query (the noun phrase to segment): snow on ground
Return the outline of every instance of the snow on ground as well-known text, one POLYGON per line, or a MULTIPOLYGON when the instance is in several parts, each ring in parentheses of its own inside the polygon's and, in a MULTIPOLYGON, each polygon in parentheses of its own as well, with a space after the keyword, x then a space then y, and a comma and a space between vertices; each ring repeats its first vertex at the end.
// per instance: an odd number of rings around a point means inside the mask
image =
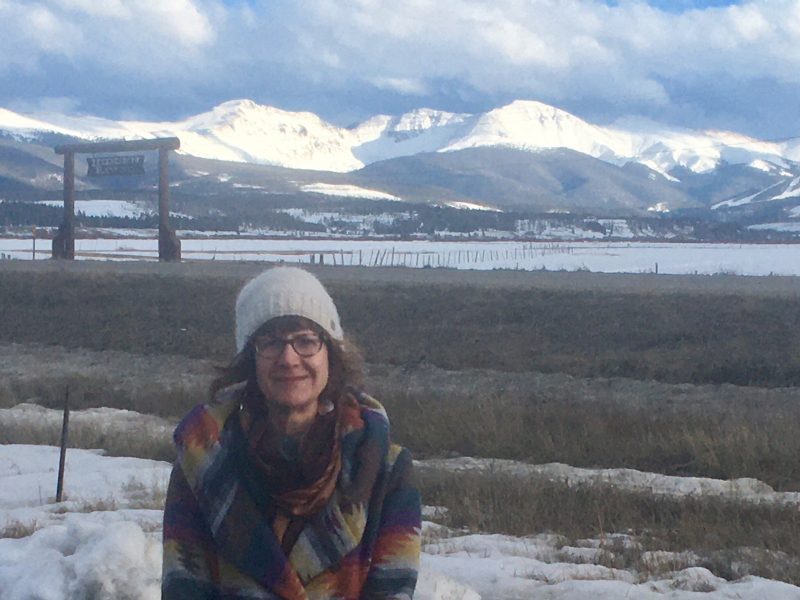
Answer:
MULTIPOLYGON (((773 184, 758 192, 738 199, 729 199, 712 205, 712 210, 716 210, 723 207, 736 207, 749 204, 756 198, 764 194, 769 190, 776 188, 785 184, 785 182, 781 181, 780 182, 773 184)), ((781 196, 776 196, 769 198, 772 200, 779 199, 781 196)))
POLYGON ((147 506, 149 498, 159 503, 163 500, 170 468, 168 463, 136 458, 104 456, 102 450, 69 449, 64 481, 64 501, 55 506, 59 447, 13 444, 0 446, 0 477, 3 481, 0 497, 1 516, 0 525, 7 528, 10 522, 32 527, 38 527, 61 523, 67 513, 80 512, 87 507, 102 509, 123 510, 130 516, 143 509, 144 524, 153 523, 152 507, 147 506))
MULTIPOLYGON (((153 202, 136 202, 117 200, 99 200, 75 200, 75 211, 76 215, 82 214, 87 217, 115 217, 138 218, 144 216, 157 214, 157 205, 153 202)), ((59 208, 63 207, 63 201, 47 200, 38 203, 59 208)), ((181 213, 170 211, 169 215, 173 217, 192 218, 191 216, 181 213)), ((133 237, 142 237, 136 230, 130 230, 133 237)), ((102 234, 102 229, 97 232, 102 234)))
POLYGON ((429 459, 419 463, 420 468, 431 468, 455 472, 469 472, 500 473, 518 476, 534 477, 562 483, 571 486, 588 484, 593 485, 609 485, 622 490, 677 497, 695 496, 722 497, 742 502, 787 504, 800 506, 800 492, 776 492, 767 484, 754 478, 744 478, 725 480, 700 477, 690 477, 670 476, 624 468, 602 469, 579 468, 559 463, 532 465, 511 460, 464 457, 445 459, 429 459))
MULTIPOLYGON (((163 501, 171 465, 164 462, 104 455, 100 450, 67 450, 64 502, 55 503, 59 449, 53 446, 0 445, 0 599, 5 600, 117 599, 154 600, 159 597, 161 561, 160 534, 163 501)), ((519 600, 542 597, 554 600, 619 599, 788 600, 800 598, 800 587, 751 576, 728 582, 703 568, 690 566, 648 578, 632 569, 615 569, 600 565, 606 539, 578 540, 569 544, 559 536, 548 534, 524 537, 457 532, 428 521, 423 524, 423 552, 416 600, 519 600)), ((676 478, 621 469, 594 471, 561 465, 524 465, 507 461, 476 461, 472 459, 451 459, 447 461, 422 461, 417 464, 456 470, 491 464, 517 474, 528 468, 570 482, 599 481, 670 493, 770 494, 764 484, 750 480, 738 480, 726 488, 726 482, 714 480, 691 481, 685 486, 677 485, 676 478)), ((71 413, 73 422, 91 422, 120 433, 137 420, 136 412, 93 409, 71 413)), ((0 412, 0 426, 15 427, 57 417, 58 411, 22 405, 0 412)), ((680 554, 651 555, 652 563, 680 565, 680 554)), ((438 509, 426 506, 425 518, 435 518, 438 509)), ((635 543, 624 535, 611 535, 623 544, 635 543)), ((137 415, 144 422, 150 417, 137 415)))
POLYGON ((794 222, 776 222, 774 223, 763 223, 749 226, 748 229, 753 230, 762 230, 775 231, 787 233, 800 233, 800 223, 794 222))
POLYGON ((449 207, 458 209, 471 210, 479 210, 495 212, 503 212, 502 210, 497 208, 478 203, 462 201, 446 201, 444 204, 449 207))
POLYGON ((316 183, 303 185, 300 188, 302 192, 345 197, 387 200, 401 201, 403 199, 388 193, 348 184, 337 184, 316 183))
POLYGON ((606 228, 610 235, 618 239, 630 239, 634 238, 636 234, 631 230, 628 221, 624 219, 598 219, 599 224, 606 228))
MULTIPOLYGON (((118 440, 125 437, 135 437, 142 446, 155 447, 170 439, 176 423, 154 415, 147 415, 132 411, 104 407, 70 411, 70 439, 85 447, 85 441, 94 440, 88 443, 101 443, 95 440, 118 440)), ((23 403, 10 408, 0 409, 0 426, 7 430, 14 430, 37 441, 59 439, 63 415, 61 410, 50 409, 36 404, 23 403)))
POLYGON ((368 231, 372 230, 375 224, 392 224, 399 218, 410 218, 412 213, 386 213, 370 214, 366 215, 362 214, 351 214, 334 211, 321 211, 298 208, 288 208, 286 209, 280 209, 276 212, 281 212, 292 216, 308 223, 323 224, 334 222, 344 222, 359 227, 368 231))
MULTIPOLYGON (((158 598, 161 561, 160 533, 161 505, 170 467, 167 463, 138 459, 103 456, 100 451, 68 450, 65 480, 65 502, 54 503, 59 450, 52 446, 0 445, 0 528, 6 537, 0 538, 0 596, 4 600, 122 598, 149 600, 158 598)), ((635 572, 585 562, 594 552, 591 547, 565 548, 554 535, 523 538, 499 535, 455 534, 431 523, 426 523, 417 600, 527 599, 634 598, 775 599, 800 598, 800 587, 750 576, 730 583, 697 566, 666 574, 660 579, 641 581, 635 572)))
MULTIPOLYGON (((211 237, 181 239, 183 260, 234 260, 309 263, 323 255, 325 264, 381 266, 436 267, 482 270, 503 269, 518 270, 579 271, 622 273, 775 275, 800 276, 800 244, 701 244, 630 242, 535 242, 503 241, 407 241, 297 238, 259 239, 244 236, 223 239, 211 237)), ((80 259, 157 260, 157 239, 127 237, 115 239, 76 239, 76 257, 80 259)), ((32 240, 19 237, 0 238, 0 255, 14 259, 30 259, 32 255, 32 240)), ((49 246, 47 240, 39 240, 37 258, 49 257, 49 246)))
MULTIPOLYGON (((82 213, 88 217, 126 217, 137 218, 144 215, 153 214, 155 211, 155 206, 147 207, 130 201, 114 200, 75 200, 75 214, 82 213)), ((59 200, 47 200, 39 203, 42 204, 62 208, 64 203, 59 200)))
POLYGON ((789 184, 784 192, 778 195, 773 198, 775 200, 787 199, 792 198, 797 198, 800 194, 800 177, 795 177, 789 184))

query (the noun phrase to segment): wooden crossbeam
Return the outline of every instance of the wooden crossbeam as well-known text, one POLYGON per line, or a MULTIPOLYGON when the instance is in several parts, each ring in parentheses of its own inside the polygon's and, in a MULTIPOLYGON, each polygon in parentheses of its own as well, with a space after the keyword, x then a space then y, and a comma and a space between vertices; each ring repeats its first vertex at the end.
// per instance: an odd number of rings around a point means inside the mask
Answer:
POLYGON ((136 151, 165 149, 166 150, 177 150, 180 146, 180 140, 176 137, 169 137, 165 138, 158 138, 135 140, 121 140, 97 142, 90 142, 59 145, 54 148, 56 154, 62 155, 71 153, 76 154, 98 153, 105 152, 119 152, 136 151))

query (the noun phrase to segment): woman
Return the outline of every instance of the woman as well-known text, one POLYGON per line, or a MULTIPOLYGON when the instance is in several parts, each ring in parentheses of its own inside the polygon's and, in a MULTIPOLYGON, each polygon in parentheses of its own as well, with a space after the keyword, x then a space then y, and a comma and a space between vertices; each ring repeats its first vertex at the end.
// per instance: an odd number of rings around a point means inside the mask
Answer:
POLYGON ((178 456, 170 480, 164 516, 164 557, 162 599, 304 599, 411 598, 416 584, 420 543, 420 497, 412 481, 412 464, 409 452, 390 442, 388 419, 380 403, 354 388, 361 372, 352 352, 347 350, 335 304, 316 277, 298 268, 279 267, 265 271, 242 287, 236 302, 236 342, 238 354, 212 385, 212 401, 193 409, 178 426, 174 435, 178 456))

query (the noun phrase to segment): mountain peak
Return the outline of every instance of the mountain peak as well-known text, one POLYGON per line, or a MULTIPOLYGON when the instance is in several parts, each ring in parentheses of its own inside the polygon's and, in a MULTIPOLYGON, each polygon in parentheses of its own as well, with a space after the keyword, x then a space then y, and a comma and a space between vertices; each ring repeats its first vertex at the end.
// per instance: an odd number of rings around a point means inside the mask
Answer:
POLYGON ((510 103, 501 107, 491 110, 486 114, 505 114, 521 116, 528 118, 537 118, 541 120, 561 120, 563 119, 585 123, 585 121, 562 109, 534 100, 515 100, 510 103))
POLYGON ((224 113, 244 113, 262 108, 263 106, 249 99, 234 99, 236 100, 231 100, 221 103, 213 108, 211 112, 224 113))
POLYGON ((531 151, 555 148, 568 148, 616 163, 619 156, 625 156, 630 143, 627 135, 590 124, 565 111, 538 101, 526 100, 517 100, 507 105, 489 111, 481 115, 470 132, 450 145, 446 150, 457 150, 471 147, 492 146, 502 146, 531 151))
POLYGON ((455 113, 427 108, 421 108, 404 114, 397 118, 392 127, 396 131, 410 131, 442 126, 457 122, 463 121, 468 115, 455 113))
POLYGON ((229 126, 252 127, 260 129, 269 124, 280 127, 281 124, 293 124, 310 122, 317 126, 334 127, 312 112, 297 112, 289 111, 268 105, 260 104, 248 99, 239 99, 224 102, 216 106, 209 111, 188 118, 185 122, 191 124, 193 128, 206 128, 213 129, 223 126, 229 126))

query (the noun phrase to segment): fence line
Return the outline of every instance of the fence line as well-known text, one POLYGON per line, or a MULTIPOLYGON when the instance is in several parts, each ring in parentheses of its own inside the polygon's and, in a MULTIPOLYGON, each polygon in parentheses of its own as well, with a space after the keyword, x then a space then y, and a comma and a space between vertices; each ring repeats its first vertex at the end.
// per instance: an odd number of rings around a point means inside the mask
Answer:
MULTIPOLYGON (((471 250, 467 249, 445 250, 440 251, 426 250, 419 251, 399 250, 394 246, 369 250, 369 254, 363 253, 361 249, 355 250, 343 250, 345 249, 306 252, 308 263, 315 264, 326 264, 360 266, 388 266, 417 268, 440 267, 448 268, 463 265, 478 265, 502 261, 514 262, 518 269, 521 260, 556 254, 573 254, 575 246, 554 243, 540 244, 524 243, 511 249, 507 248, 502 250, 486 249, 471 250)), ((274 251, 264 251, 263 254, 279 254, 274 251)), ((292 252, 297 254, 302 252, 292 252)))
MULTIPOLYGON (((300 249, 286 250, 232 249, 228 246, 219 249, 208 243, 197 249, 187 245, 182 252, 185 260, 197 259, 201 255, 208 260, 242 257, 249 257, 277 262, 285 260, 311 264, 333 265, 423 268, 454 268, 497 264, 499 268, 525 268, 526 262, 532 259, 552 254, 573 254, 576 246, 557 243, 537 243, 525 242, 501 249, 486 248, 472 249, 467 248, 408 250, 393 245, 375 248, 333 248, 325 250, 306 250, 300 249)), ((158 258, 155 243, 153 249, 122 245, 116 248, 93 249, 84 247, 77 250, 75 255, 81 258, 146 260, 158 258)))

